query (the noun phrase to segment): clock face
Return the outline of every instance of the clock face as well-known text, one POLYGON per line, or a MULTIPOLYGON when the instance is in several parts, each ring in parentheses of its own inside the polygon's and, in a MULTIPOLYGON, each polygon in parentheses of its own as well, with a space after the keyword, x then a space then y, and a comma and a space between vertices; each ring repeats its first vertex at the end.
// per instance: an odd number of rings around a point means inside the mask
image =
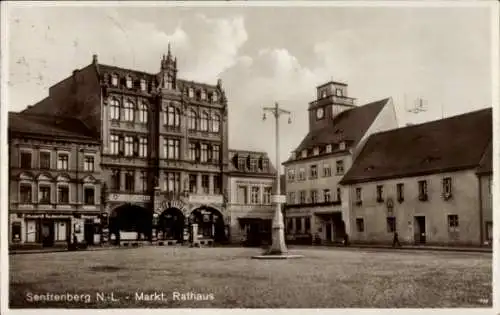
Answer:
POLYGON ((323 108, 318 108, 316 112, 317 118, 318 119, 320 119, 324 117, 324 112, 323 108))

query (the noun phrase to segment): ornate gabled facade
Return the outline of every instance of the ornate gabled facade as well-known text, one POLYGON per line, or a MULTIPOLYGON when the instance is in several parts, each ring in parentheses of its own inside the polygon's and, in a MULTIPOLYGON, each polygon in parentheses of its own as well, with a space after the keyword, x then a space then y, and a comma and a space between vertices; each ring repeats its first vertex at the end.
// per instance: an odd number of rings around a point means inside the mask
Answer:
POLYGON ((229 150, 228 179, 228 208, 230 215, 230 229, 231 241, 234 243, 242 243, 248 245, 259 245, 263 243, 270 242, 272 221, 275 207, 271 203, 271 197, 275 192, 275 188, 276 170, 269 160, 268 155, 264 152, 260 152, 237 150, 229 150))
POLYGON ((53 113, 71 115, 81 120, 93 130, 102 147, 102 168, 105 184, 104 193, 104 211, 109 217, 109 237, 118 241, 133 238, 186 240, 191 225, 197 224, 200 235, 209 240, 226 241, 229 237, 228 230, 229 224, 224 195, 227 185, 228 151, 227 99, 220 80, 213 85, 179 79, 177 75, 177 60, 173 57, 169 46, 168 53, 161 60, 158 73, 149 73, 100 64, 95 55, 91 64, 83 69, 74 71, 72 76, 51 87, 47 98, 25 110, 26 113, 53 113))
POLYGON ((347 84, 333 81, 317 87, 317 99, 309 103, 309 132, 294 151, 288 161, 283 164, 285 168, 287 203, 285 209, 285 225, 288 242, 310 243, 314 240, 320 242, 333 242, 340 241, 346 234, 350 234, 349 210, 348 193, 338 184, 345 173, 350 167, 357 154, 363 146, 368 136, 372 133, 397 127, 395 111, 391 98, 385 99, 360 106, 355 106, 355 99, 348 97, 347 84))
POLYGON ((65 246, 76 238, 89 244, 100 243, 99 229, 101 220, 101 195, 100 144, 94 138, 90 130, 78 120, 70 117, 9 113, 9 247, 24 246, 65 246))

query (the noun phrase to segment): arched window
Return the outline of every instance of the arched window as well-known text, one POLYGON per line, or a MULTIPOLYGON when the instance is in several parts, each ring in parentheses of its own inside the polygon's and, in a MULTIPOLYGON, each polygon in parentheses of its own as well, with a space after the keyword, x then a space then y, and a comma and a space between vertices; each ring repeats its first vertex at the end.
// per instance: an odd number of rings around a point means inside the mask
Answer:
POLYGON ((134 103, 133 103, 129 100, 125 102, 124 109, 124 120, 127 121, 131 122, 134 121, 134 103))
POLYGON ((143 102, 141 102, 139 106, 139 119, 140 123, 147 123, 148 119, 148 110, 146 104, 143 102))
POLYGON ((216 114, 213 114, 212 117, 212 132, 219 132, 220 128, 220 116, 216 114))
POLYGON ((111 120, 119 120, 120 118, 120 104, 118 100, 113 98, 110 102, 110 116, 111 120))
POLYGON ((188 128, 191 130, 196 130, 197 125, 196 121, 197 117, 196 113, 192 110, 191 109, 188 113, 188 128))
POLYGON ((167 115, 167 125, 170 126, 179 127, 180 125, 180 117, 179 110, 176 108, 172 106, 169 106, 167 110, 168 110, 167 115))
POLYGON ((208 125, 209 117, 207 113, 205 112, 204 111, 201 115, 200 122, 200 129, 203 131, 208 131, 208 125))

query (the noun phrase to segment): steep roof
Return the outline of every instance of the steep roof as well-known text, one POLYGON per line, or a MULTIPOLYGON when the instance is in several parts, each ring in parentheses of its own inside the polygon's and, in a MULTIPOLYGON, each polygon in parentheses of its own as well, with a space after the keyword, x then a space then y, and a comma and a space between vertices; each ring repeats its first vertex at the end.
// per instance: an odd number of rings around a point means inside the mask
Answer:
POLYGON ((313 130, 308 133, 299 145, 295 151, 299 152, 306 149, 327 144, 331 144, 338 143, 342 141, 351 141, 355 145, 359 142, 367 130, 383 107, 389 100, 389 98, 377 101, 353 108, 342 112, 333 119, 332 123, 325 127, 317 130, 313 130))
POLYGON ((379 133, 371 136, 347 173, 342 180, 340 184, 349 184, 395 178, 422 175, 478 167, 492 138, 492 108, 481 110, 440 120, 379 133))
POLYGON ((15 133, 33 136, 45 136, 80 140, 92 142, 96 142, 97 140, 91 130, 80 120, 76 118, 41 114, 33 114, 9 112, 9 118, 8 127, 9 133, 15 133))

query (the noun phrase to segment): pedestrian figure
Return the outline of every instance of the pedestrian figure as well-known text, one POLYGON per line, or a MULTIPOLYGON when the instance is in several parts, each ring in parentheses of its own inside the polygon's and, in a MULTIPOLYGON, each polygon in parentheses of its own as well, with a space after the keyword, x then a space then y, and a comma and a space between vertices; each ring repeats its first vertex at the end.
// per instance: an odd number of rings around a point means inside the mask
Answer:
POLYGON ((401 245, 399 241, 398 234, 399 233, 395 232, 394 235, 392 247, 396 247, 396 245, 399 247, 401 247, 401 245))
POLYGON ((344 246, 348 246, 349 244, 349 238, 347 233, 345 233, 344 236, 344 246))

